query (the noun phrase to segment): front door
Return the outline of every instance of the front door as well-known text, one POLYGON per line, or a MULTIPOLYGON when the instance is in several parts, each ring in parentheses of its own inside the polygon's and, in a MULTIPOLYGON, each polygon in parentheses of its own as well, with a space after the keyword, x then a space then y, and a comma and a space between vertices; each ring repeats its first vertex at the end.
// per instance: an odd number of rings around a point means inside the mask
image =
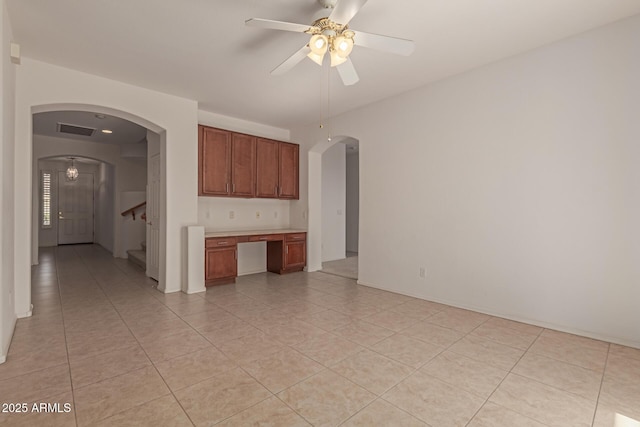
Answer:
POLYGON ((94 186, 93 182, 94 178, 93 174, 87 173, 80 173, 77 180, 73 181, 67 180, 65 172, 60 171, 58 178, 58 244, 94 243, 94 186))

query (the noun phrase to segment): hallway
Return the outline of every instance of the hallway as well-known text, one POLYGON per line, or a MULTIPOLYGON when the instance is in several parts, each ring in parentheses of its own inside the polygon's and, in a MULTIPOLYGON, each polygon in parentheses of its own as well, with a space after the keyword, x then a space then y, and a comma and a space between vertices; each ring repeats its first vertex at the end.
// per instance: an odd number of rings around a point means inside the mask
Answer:
POLYGON ((33 317, 19 320, 6 363, 0 365, 0 402, 59 403, 59 413, 0 413, 0 422, 13 426, 175 426, 208 425, 243 426, 267 420, 278 426, 333 425, 358 426, 382 425, 539 426, 550 425, 613 426, 615 412, 640 420, 640 350, 567 334, 358 285, 352 280, 321 273, 299 273, 280 276, 268 273, 240 277, 235 285, 217 286, 201 294, 161 294, 140 269, 92 244, 42 249, 39 266, 33 269, 33 317), (71 412, 64 413, 64 404, 70 404, 71 412))

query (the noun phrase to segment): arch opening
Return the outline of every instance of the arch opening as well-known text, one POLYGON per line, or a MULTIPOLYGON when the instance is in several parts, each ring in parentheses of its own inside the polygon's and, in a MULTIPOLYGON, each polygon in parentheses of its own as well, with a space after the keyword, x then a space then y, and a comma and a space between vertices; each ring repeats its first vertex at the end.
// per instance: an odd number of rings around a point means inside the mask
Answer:
MULTIPOLYGON (((356 138, 344 135, 332 137, 331 141, 322 141, 313 146, 309 151, 308 157, 309 165, 309 205, 308 228, 309 239, 308 254, 308 271, 315 271, 322 270, 324 258, 345 259, 347 254, 346 246, 348 216, 356 227, 359 220, 359 212, 355 210, 355 216, 353 209, 359 205, 359 184, 356 178, 356 192, 348 191, 346 179, 347 153, 352 152, 358 153, 359 142, 356 138), (349 202, 349 210, 346 203, 349 197, 356 199, 349 202), (332 245, 333 254, 329 254, 327 250, 332 245), (338 144, 345 147, 338 148, 338 144), (323 180, 323 171, 326 176, 323 180), (331 179, 327 180, 327 174, 331 179)), ((357 258, 352 260, 348 268, 349 272, 344 271, 345 277, 357 278, 357 258)), ((355 241, 355 248, 359 239, 356 232, 355 241)), ((340 261, 340 269, 347 265, 340 261)), ((359 172, 356 168, 355 173, 359 178, 359 172)))
MULTIPOLYGON (((30 249, 32 264, 37 264, 41 215, 40 184, 41 186, 40 163, 60 161, 66 157, 76 157, 80 162, 84 161, 95 165, 93 171, 98 173, 95 179, 100 179, 97 192, 111 205, 107 208, 102 205, 102 240, 108 242, 102 245, 116 257, 127 257, 123 242, 132 234, 124 229, 129 226, 123 222, 120 215, 120 210, 127 197, 139 197, 146 198, 147 176, 147 164, 152 155, 160 163, 159 194, 159 222, 156 230, 158 235, 155 240, 157 247, 157 273, 155 278, 158 282, 157 290, 164 291, 166 284, 166 162, 162 153, 166 152, 166 132, 164 128, 144 118, 126 111, 93 104, 63 103, 32 105, 29 116, 29 135, 32 147, 31 176, 31 230, 30 249), (37 141, 42 138, 34 132, 34 115, 48 112, 84 112, 100 115, 105 115, 128 121, 144 128, 146 147, 138 147, 139 155, 119 156, 113 146, 92 142, 82 146, 86 142, 59 137, 58 147, 45 147, 37 141), (127 191, 132 176, 136 177, 139 184, 135 191, 127 191), (99 145, 104 145, 104 149, 95 149, 99 145), (106 192, 104 186, 112 186, 106 192), (111 235, 104 240, 105 233, 111 235)), ((148 244, 146 233, 142 230, 143 243, 148 244)), ((51 211, 52 215, 57 215, 58 211, 51 211)), ((142 229, 146 228, 143 220, 142 229)), ((23 292, 30 296, 30 292, 23 292)))

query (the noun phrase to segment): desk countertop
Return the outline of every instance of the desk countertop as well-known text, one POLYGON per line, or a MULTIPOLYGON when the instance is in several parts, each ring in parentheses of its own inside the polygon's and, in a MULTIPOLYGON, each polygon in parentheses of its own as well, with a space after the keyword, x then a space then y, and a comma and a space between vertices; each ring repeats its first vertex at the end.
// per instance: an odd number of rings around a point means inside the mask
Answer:
POLYGON ((249 230, 235 231, 231 230, 225 231, 205 231, 205 238, 229 237, 258 235, 275 234, 300 233, 307 232, 306 230, 300 229, 271 229, 267 230, 249 230))

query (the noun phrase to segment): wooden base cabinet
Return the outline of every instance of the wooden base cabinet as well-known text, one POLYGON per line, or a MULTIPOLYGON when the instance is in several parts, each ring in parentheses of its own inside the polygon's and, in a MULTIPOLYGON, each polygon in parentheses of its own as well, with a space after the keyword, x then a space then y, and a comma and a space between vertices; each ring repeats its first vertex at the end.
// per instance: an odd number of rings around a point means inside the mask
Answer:
POLYGON ((306 265, 306 232, 295 231, 261 234, 244 234, 227 237, 210 237, 205 239, 205 283, 206 287, 222 284, 234 283, 237 275, 237 245, 244 242, 265 242, 267 246, 267 271, 279 274, 284 274, 303 270, 306 265))
POLYGON ((214 238, 205 240, 205 286, 210 286, 222 284, 233 283, 237 275, 237 242, 235 238, 214 238))
POLYGON ((283 241, 267 243, 267 270, 278 274, 282 274, 299 271, 303 270, 306 264, 306 233, 296 233, 294 234, 286 234, 283 241))

